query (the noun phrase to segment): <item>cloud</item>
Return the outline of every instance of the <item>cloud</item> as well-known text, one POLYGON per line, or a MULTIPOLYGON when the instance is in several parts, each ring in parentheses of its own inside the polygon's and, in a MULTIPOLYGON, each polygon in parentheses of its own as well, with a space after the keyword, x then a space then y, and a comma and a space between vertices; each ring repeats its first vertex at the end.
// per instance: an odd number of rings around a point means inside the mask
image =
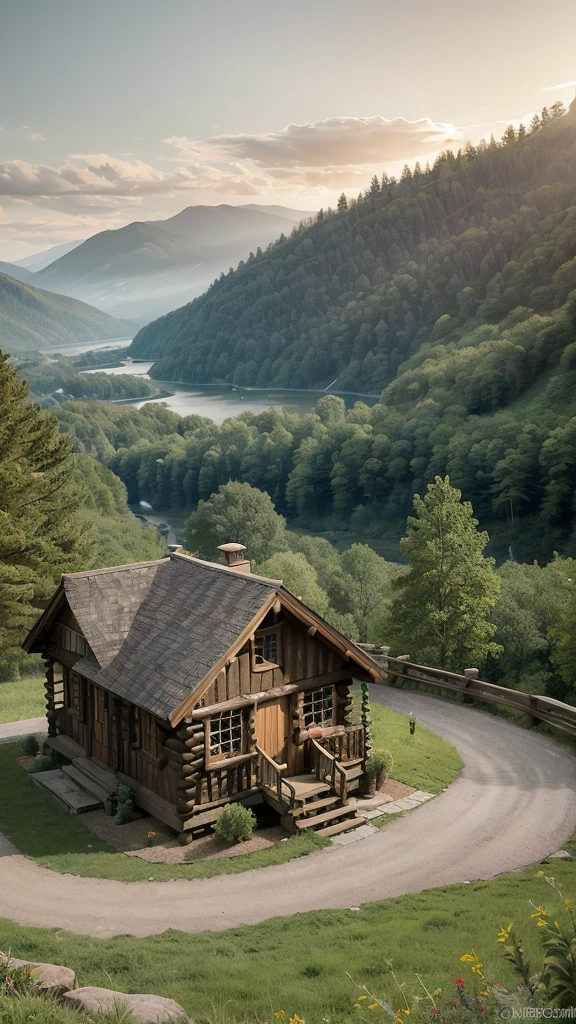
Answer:
POLYGON ((29 141, 46 141, 45 137, 41 134, 37 133, 31 133, 22 137, 23 139, 29 141))
POLYGON ((576 79, 551 86, 544 87, 544 91, 553 91, 566 89, 572 87, 576 87, 576 79))

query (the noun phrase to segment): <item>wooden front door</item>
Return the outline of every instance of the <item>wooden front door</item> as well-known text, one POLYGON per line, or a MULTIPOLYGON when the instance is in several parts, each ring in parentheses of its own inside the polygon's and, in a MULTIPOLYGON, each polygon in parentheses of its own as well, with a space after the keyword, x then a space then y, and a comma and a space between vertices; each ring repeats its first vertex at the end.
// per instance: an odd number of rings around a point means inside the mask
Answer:
POLYGON ((287 759, 286 755, 289 741, 289 722, 288 701, 286 697, 258 706, 256 714, 256 733, 258 746, 278 763, 284 763, 287 759))
POLYGON ((108 695, 100 686, 92 685, 92 733, 91 756, 107 767, 109 763, 109 735, 108 712, 108 695))

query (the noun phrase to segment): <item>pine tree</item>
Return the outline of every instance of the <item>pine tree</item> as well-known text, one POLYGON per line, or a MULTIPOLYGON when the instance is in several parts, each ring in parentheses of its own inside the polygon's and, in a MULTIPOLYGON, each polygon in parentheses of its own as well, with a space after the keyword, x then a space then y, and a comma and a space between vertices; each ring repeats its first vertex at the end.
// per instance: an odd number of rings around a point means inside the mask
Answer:
POLYGON ((345 194, 346 193, 342 193, 339 198, 337 204, 337 208, 338 212, 342 212, 348 209, 348 205, 347 198, 345 194))
POLYGON ((530 134, 534 133, 540 129, 541 123, 539 115, 536 113, 533 117, 530 124, 530 134))
POLYGON ((483 555, 489 535, 478 531, 471 504, 461 501, 461 492, 450 485, 448 478, 436 477, 423 500, 418 494, 414 498, 415 516, 408 518, 408 533, 399 545, 408 562, 408 572, 394 579, 395 596, 390 613, 390 640, 397 651, 409 652, 413 660, 454 670, 483 665, 488 654, 497 655, 500 650, 492 640, 496 628, 488 619, 499 593, 500 583, 492 560, 483 555))
POLYGON ((372 197, 378 195, 380 191, 380 183, 379 179, 377 175, 373 175, 370 184, 367 194, 372 197))
POLYGON ((63 572, 82 568, 89 553, 82 540, 76 512, 82 500, 69 483, 74 465, 70 458, 71 438, 59 433, 57 420, 26 401, 28 384, 18 381, 5 353, 0 353, 0 536, 0 678, 14 674, 21 654, 20 646, 25 632, 38 613, 39 603, 48 597, 63 572))
POLYGON ((508 145, 516 143, 516 133, 514 128, 512 124, 509 124, 505 130, 501 140, 503 145, 508 145))
POLYGON ((576 689, 576 593, 572 593, 565 606, 558 623, 552 628, 551 632, 557 642, 552 655, 552 661, 566 685, 572 690, 576 689))

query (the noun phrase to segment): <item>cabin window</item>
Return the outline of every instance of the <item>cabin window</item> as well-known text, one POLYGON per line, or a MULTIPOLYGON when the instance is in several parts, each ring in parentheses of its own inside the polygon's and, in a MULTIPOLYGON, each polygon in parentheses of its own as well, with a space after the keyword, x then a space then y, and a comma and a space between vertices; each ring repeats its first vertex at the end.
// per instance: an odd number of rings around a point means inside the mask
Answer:
POLYGON ((244 736, 243 718, 241 710, 230 710, 219 713, 209 719, 209 751, 211 759, 219 759, 242 753, 244 736))
POLYGON ((134 746, 149 754, 154 758, 158 757, 159 752, 158 733, 156 721, 153 715, 135 706, 134 711, 134 746))
POLYGON ((333 717, 333 691, 332 687, 324 687, 319 689, 304 692, 303 703, 304 726, 308 727, 314 724, 321 725, 331 725, 333 717))
POLYGON ((280 626, 276 625, 267 629, 259 631, 255 634, 252 645, 252 665, 254 670, 267 670, 274 667, 279 667, 281 662, 281 633, 280 626))

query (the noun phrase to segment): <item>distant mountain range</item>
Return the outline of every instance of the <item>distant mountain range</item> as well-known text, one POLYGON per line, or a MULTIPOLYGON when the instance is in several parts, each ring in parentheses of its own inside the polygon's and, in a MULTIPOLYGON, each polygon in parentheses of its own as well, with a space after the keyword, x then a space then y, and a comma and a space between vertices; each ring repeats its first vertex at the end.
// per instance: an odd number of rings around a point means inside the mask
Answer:
POLYGON ((0 272, 0 348, 12 354, 34 351, 46 346, 70 344, 132 336, 133 329, 130 325, 75 299, 41 290, 0 272))
POLYGON ((38 272, 65 254, 82 244, 85 239, 79 239, 57 245, 39 253, 35 253, 16 261, 16 266, 26 269, 33 272, 38 272))
POLYGON ((27 283, 32 283, 34 280, 34 274, 27 269, 16 264, 0 261, 0 274, 6 274, 19 281, 27 283))
MULTIPOLYGON (((175 216, 163 221, 135 222, 117 230, 100 232, 38 269, 33 278, 34 283, 46 289, 83 300, 111 314, 143 323, 187 303, 200 294, 218 277, 260 248, 264 249, 283 234, 290 235, 294 226, 310 214, 281 207, 250 204, 242 206, 200 206, 188 207, 175 216)), ((33 257, 27 257, 17 269, 21 274, 32 265, 33 257)))

